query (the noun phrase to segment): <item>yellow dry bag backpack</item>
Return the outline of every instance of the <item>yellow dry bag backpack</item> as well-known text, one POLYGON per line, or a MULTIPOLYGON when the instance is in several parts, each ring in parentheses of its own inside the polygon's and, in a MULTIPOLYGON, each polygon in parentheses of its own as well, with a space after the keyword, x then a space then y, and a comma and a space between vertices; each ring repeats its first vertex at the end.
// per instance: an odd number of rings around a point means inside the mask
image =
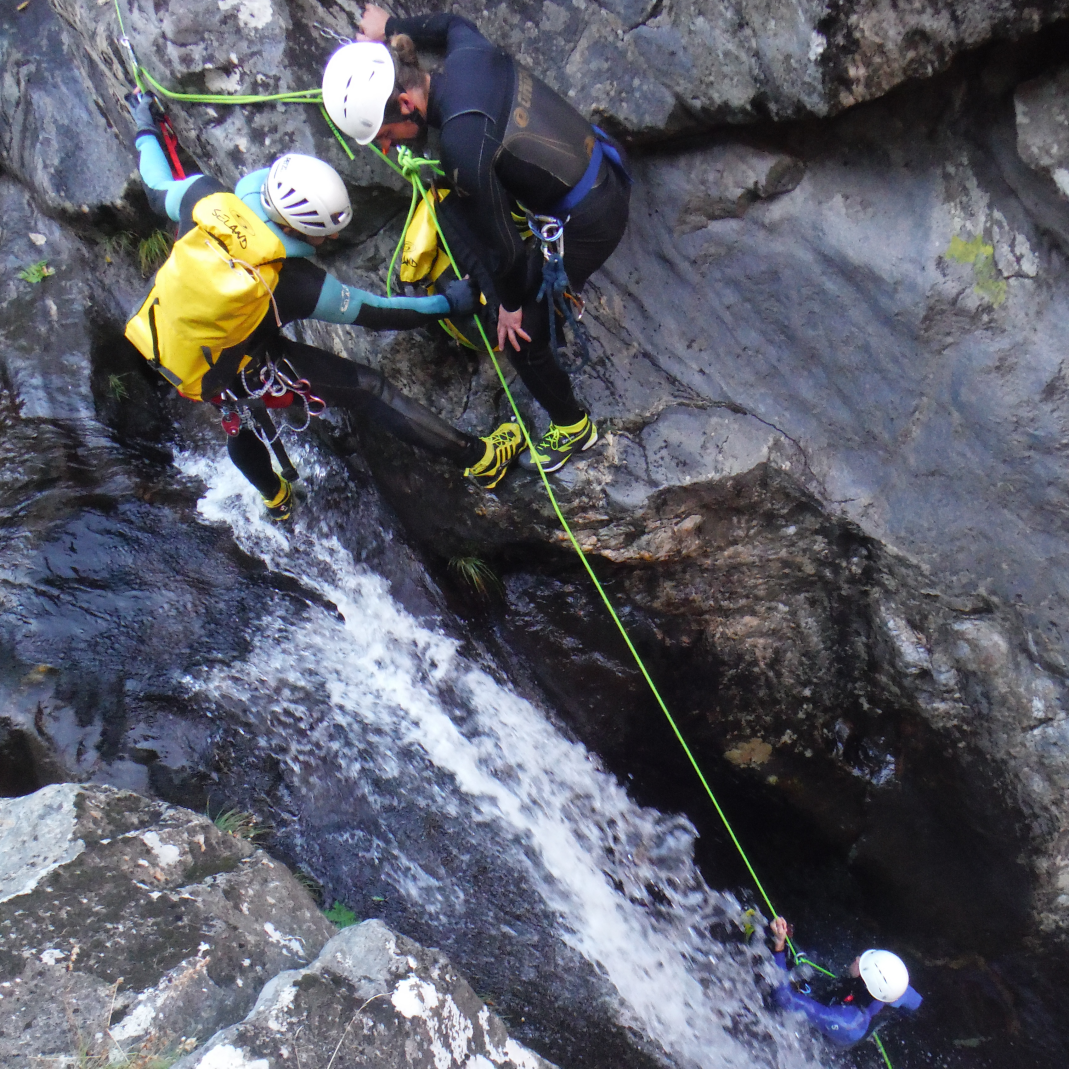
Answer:
MULTIPOLYGON (((216 365, 222 353, 246 340, 273 307, 273 295, 286 249, 271 229, 232 193, 219 192, 200 199, 191 213, 196 226, 179 239, 157 275, 147 298, 127 324, 125 334, 147 360, 187 398, 201 401, 203 377, 216 365)), ((250 361, 243 355, 234 373, 250 361)))
MULTIPOLYGON (((433 295, 447 283, 457 278, 446 252, 440 246, 437 228, 426 199, 419 201, 405 232, 398 276, 403 282, 422 283, 429 294, 433 295)), ((477 328, 471 318, 462 319, 460 330, 450 319, 444 318, 438 321, 448 334, 464 346, 474 349, 481 348, 472 342, 467 335, 478 338, 477 328)), ((430 195, 440 204, 451 191, 434 189, 430 195)), ((485 296, 480 295, 481 304, 486 305, 485 296)))

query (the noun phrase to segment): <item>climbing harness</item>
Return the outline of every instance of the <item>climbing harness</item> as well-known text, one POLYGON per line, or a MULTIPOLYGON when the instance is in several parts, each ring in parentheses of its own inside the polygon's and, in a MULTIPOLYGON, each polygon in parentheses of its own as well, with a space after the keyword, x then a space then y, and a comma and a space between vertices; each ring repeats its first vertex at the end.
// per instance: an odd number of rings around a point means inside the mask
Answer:
POLYGON ((298 377, 288 358, 277 363, 267 358, 257 374, 259 385, 250 384, 246 368, 241 369, 240 376, 245 395, 240 395, 228 389, 212 400, 221 409, 221 424, 227 436, 236 437, 244 427, 250 429, 266 445, 271 448, 280 464, 283 478, 292 482, 301 476, 290 460, 281 438, 281 433, 271 416, 271 410, 290 408, 300 397, 304 410, 304 422, 300 425, 289 423, 289 428, 299 433, 308 429, 312 419, 323 414, 327 407, 324 401, 313 394, 308 380, 298 377), (279 365, 284 363, 286 371, 279 365))
POLYGON ((579 351, 579 358, 570 369, 574 373, 582 371, 591 360, 589 342, 585 328, 580 326, 586 303, 571 291, 563 259, 564 255, 565 227, 570 217, 560 218, 549 215, 536 215, 528 212, 526 216, 529 229, 539 243, 543 257, 542 282, 536 299, 540 302, 545 298, 549 320, 550 346, 555 359, 559 360, 557 333, 558 314, 571 329, 574 343, 579 351))
POLYGON ((302 432, 308 428, 312 418, 320 416, 326 411, 326 403, 311 392, 311 386, 307 380, 299 377, 287 358, 277 363, 267 358, 257 374, 258 386, 249 382, 246 368, 241 369, 240 376, 244 392, 242 396, 229 389, 211 400, 221 409, 221 423, 226 435, 236 437, 244 426, 251 429, 261 441, 272 449, 280 463, 282 476, 290 482, 301 477, 290 460, 281 439, 281 435, 270 414, 270 410, 289 408, 300 398, 304 408, 304 421, 302 425, 288 424, 293 431, 302 432))
MULTIPOLYGON (((537 459, 534 440, 520 412, 503 370, 480 317, 475 315, 474 321, 527 446, 531 450, 548 499, 566 537, 579 559, 664 716, 745 866, 757 890, 773 916, 779 915, 692 751, 648 670, 563 512, 544 469, 537 459)), ((355 159, 354 154, 322 105, 322 92, 317 89, 288 93, 253 96, 173 93, 162 86, 138 63, 123 28, 119 2, 114 0, 122 36, 119 40, 129 52, 135 79, 139 88, 143 89, 142 77, 156 91, 166 98, 189 103, 234 105, 260 103, 303 103, 318 104, 326 122, 350 160, 355 159)), ((407 230, 418 203, 422 200, 434 222, 442 247, 458 277, 462 274, 436 216, 433 198, 421 179, 420 168, 427 166, 438 175, 442 173, 437 161, 415 156, 404 146, 399 147, 397 163, 390 159, 372 143, 369 148, 394 171, 409 181, 412 187, 412 196, 405 224, 407 230)), ((558 216, 545 219, 543 231, 533 231, 542 245, 545 258, 542 289, 555 298, 567 292, 567 278, 563 268, 563 223, 558 216), (547 282, 545 267, 555 256, 560 265, 559 275, 553 266, 547 282)), ((263 409, 249 407, 264 434, 260 439, 281 447, 277 431, 265 430, 261 415, 270 424, 265 398, 276 385, 288 385, 294 394, 301 393, 299 386, 308 387, 305 381, 281 376, 277 367, 267 383, 262 380, 260 385, 268 387, 255 399, 266 405, 263 409)), ((228 411, 235 434, 240 428, 241 415, 235 409, 243 403, 232 396, 224 402, 235 407, 224 408, 224 421, 228 411), (238 414, 238 424, 233 423, 234 414, 238 414)), ((894 1069, 880 1037, 873 1032, 872 1036, 888 1069, 894 1069)), ((835 975, 802 955, 796 955, 795 960, 809 965, 828 976, 835 975)), ((567 322, 578 322, 583 308, 579 304, 579 316, 569 310, 565 295, 564 315, 567 322)), ((595 148, 611 158, 604 135, 599 131, 595 148)), ((387 286, 402 247, 404 232, 391 260, 387 286)), ((339 35, 317 24, 320 33, 329 39, 343 40, 339 35)), ((302 393, 307 402, 323 404, 319 399, 302 393)), ((320 413, 311 411, 313 405, 307 405, 309 418, 320 413)), ((623 166, 615 149, 613 162, 623 166)), ((538 217, 530 216, 528 222, 539 223, 538 217)), ((793 954, 795 948, 789 938, 787 943, 793 954)), ((568 211, 557 205, 558 211, 566 215, 568 211)), ((584 366, 588 358, 584 349, 584 362, 579 366, 584 366)), ((551 331, 555 316, 550 314, 551 331)), ((294 477, 283 472, 284 477, 289 478, 294 477)), ((589 188, 583 190, 584 197, 589 188)))

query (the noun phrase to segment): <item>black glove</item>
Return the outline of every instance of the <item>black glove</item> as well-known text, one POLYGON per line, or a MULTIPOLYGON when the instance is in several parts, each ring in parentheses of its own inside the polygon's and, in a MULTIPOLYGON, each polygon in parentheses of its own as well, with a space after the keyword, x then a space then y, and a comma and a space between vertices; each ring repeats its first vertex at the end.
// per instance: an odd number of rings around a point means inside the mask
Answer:
POLYGON ((473 279, 458 279, 446 284, 443 293, 449 303, 451 316, 462 317, 472 315, 480 306, 480 291, 473 279))
POLYGON ((162 134, 158 124, 158 119, 163 116, 153 95, 146 93, 131 93, 125 98, 136 126, 134 138, 135 145, 138 138, 146 133, 154 136, 162 143, 162 134))

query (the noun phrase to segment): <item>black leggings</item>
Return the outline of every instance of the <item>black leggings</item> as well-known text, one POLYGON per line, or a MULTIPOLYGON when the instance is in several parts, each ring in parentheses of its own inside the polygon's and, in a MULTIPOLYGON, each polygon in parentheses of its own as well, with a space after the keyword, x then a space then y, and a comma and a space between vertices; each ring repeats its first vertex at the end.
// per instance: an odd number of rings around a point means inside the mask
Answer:
MULTIPOLYGON (((605 262, 621 240, 628 221, 630 184, 614 167, 606 162, 602 179, 573 211, 564 232, 564 264, 573 292, 581 291, 591 274, 605 262)), ((583 418, 584 411, 575 398, 568 373, 557 362, 550 347, 549 318, 546 302, 536 300, 541 281, 542 255, 539 251, 530 264, 522 325, 531 338, 529 343, 521 341, 519 353, 506 342, 506 351, 526 387, 557 425, 571 425, 583 418)), ((562 319, 558 318, 558 340, 563 339, 562 319)))
MULTIPOLYGON (((472 466, 482 458, 486 445, 478 438, 457 430, 416 401, 402 394, 379 371, 314 347, 279 337, 272 345, 271 356, 288 375, 289 370, 283 361, 287 361, 297 376, 308 381, 313 395, 322 399, 328 406, 343 409, 379 426, 399 439, 463 467, 472 466)), ((278 493, 281 483, 273 470, 269 448, 250 430, 243 427, 239 434, 227 439, 230 458, 262 495, 271 499, 278 493)))

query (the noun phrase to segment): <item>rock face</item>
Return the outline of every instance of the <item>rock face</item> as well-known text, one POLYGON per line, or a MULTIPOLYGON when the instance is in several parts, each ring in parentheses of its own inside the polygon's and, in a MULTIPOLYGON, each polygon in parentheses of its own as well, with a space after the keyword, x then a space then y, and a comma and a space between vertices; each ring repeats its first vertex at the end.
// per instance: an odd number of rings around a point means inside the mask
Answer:
POLYGON ((32 4, 20 11, 9 5, 0 17, 0 57, 4 70, 0 86, 0 146, 6 170, 35 191, 42 209, 74 218, 95 218, 101 205, 120 206, 139 185, 126 145, 125 129, 113 125, 121 105, 109 99, 99 69, 76 37, 64 31, 63 24, 46 4, 32 4))
POLYGON ((266 1069, 293 1064, 295 1058, 308 1065, 327 1064, 334 1059, 347 1066, 405 1067, 498 1066, 502 1069, 552 1069, 552 1065, 509 1038, 507 1030, 441 956, 391 932, 381 921, 370 921, 348 928, 330 940, 310 967, 282 972, 266 986, 245 1021, 215 1034, 211 1041, 177 1064, 176 1069, 220 1069, 225 1066, 256 1066, 266 1069))
POLYGON ((1069 67, 1064 67, 1052 73, 1020 85, 1015 92, 1018 152, 1024 161, 1053 180, 1063 195, 1069 198, 1069 67))
POLYGON ((314 1065, 340 1054, 346 1064, 456 1066, 488 1062, 503 1069, 542 1069, 550 1064, 510 1039, 506 1029, 441 956, 395 934, 375 920, 337 933, 286 868, 252 845, 221 831, 207 818, 112 788, 58 783, 28 796, 0 802, 0 934, 0 997, 3 1003, 0 1062, 5 1065, 123 1059, 124 1054, 167 1055, 197 1050, 179 1063, 184 1068, 287 1064, 293 1053, 314 1065))
POLYGON ((266 980, 313 957, 334 930, 286 868, 246 842, 223 833, 206 818, 113 788, 57 784, 25 797, 0 802, 0 855, 5 859, 0 881, 0 965, 4 1023, 0 1029, 0 1063, 32 1065, 32 1059, 66 1059, 86 1050, 90 1056, 189 1049, 249 1010, 266 980))

